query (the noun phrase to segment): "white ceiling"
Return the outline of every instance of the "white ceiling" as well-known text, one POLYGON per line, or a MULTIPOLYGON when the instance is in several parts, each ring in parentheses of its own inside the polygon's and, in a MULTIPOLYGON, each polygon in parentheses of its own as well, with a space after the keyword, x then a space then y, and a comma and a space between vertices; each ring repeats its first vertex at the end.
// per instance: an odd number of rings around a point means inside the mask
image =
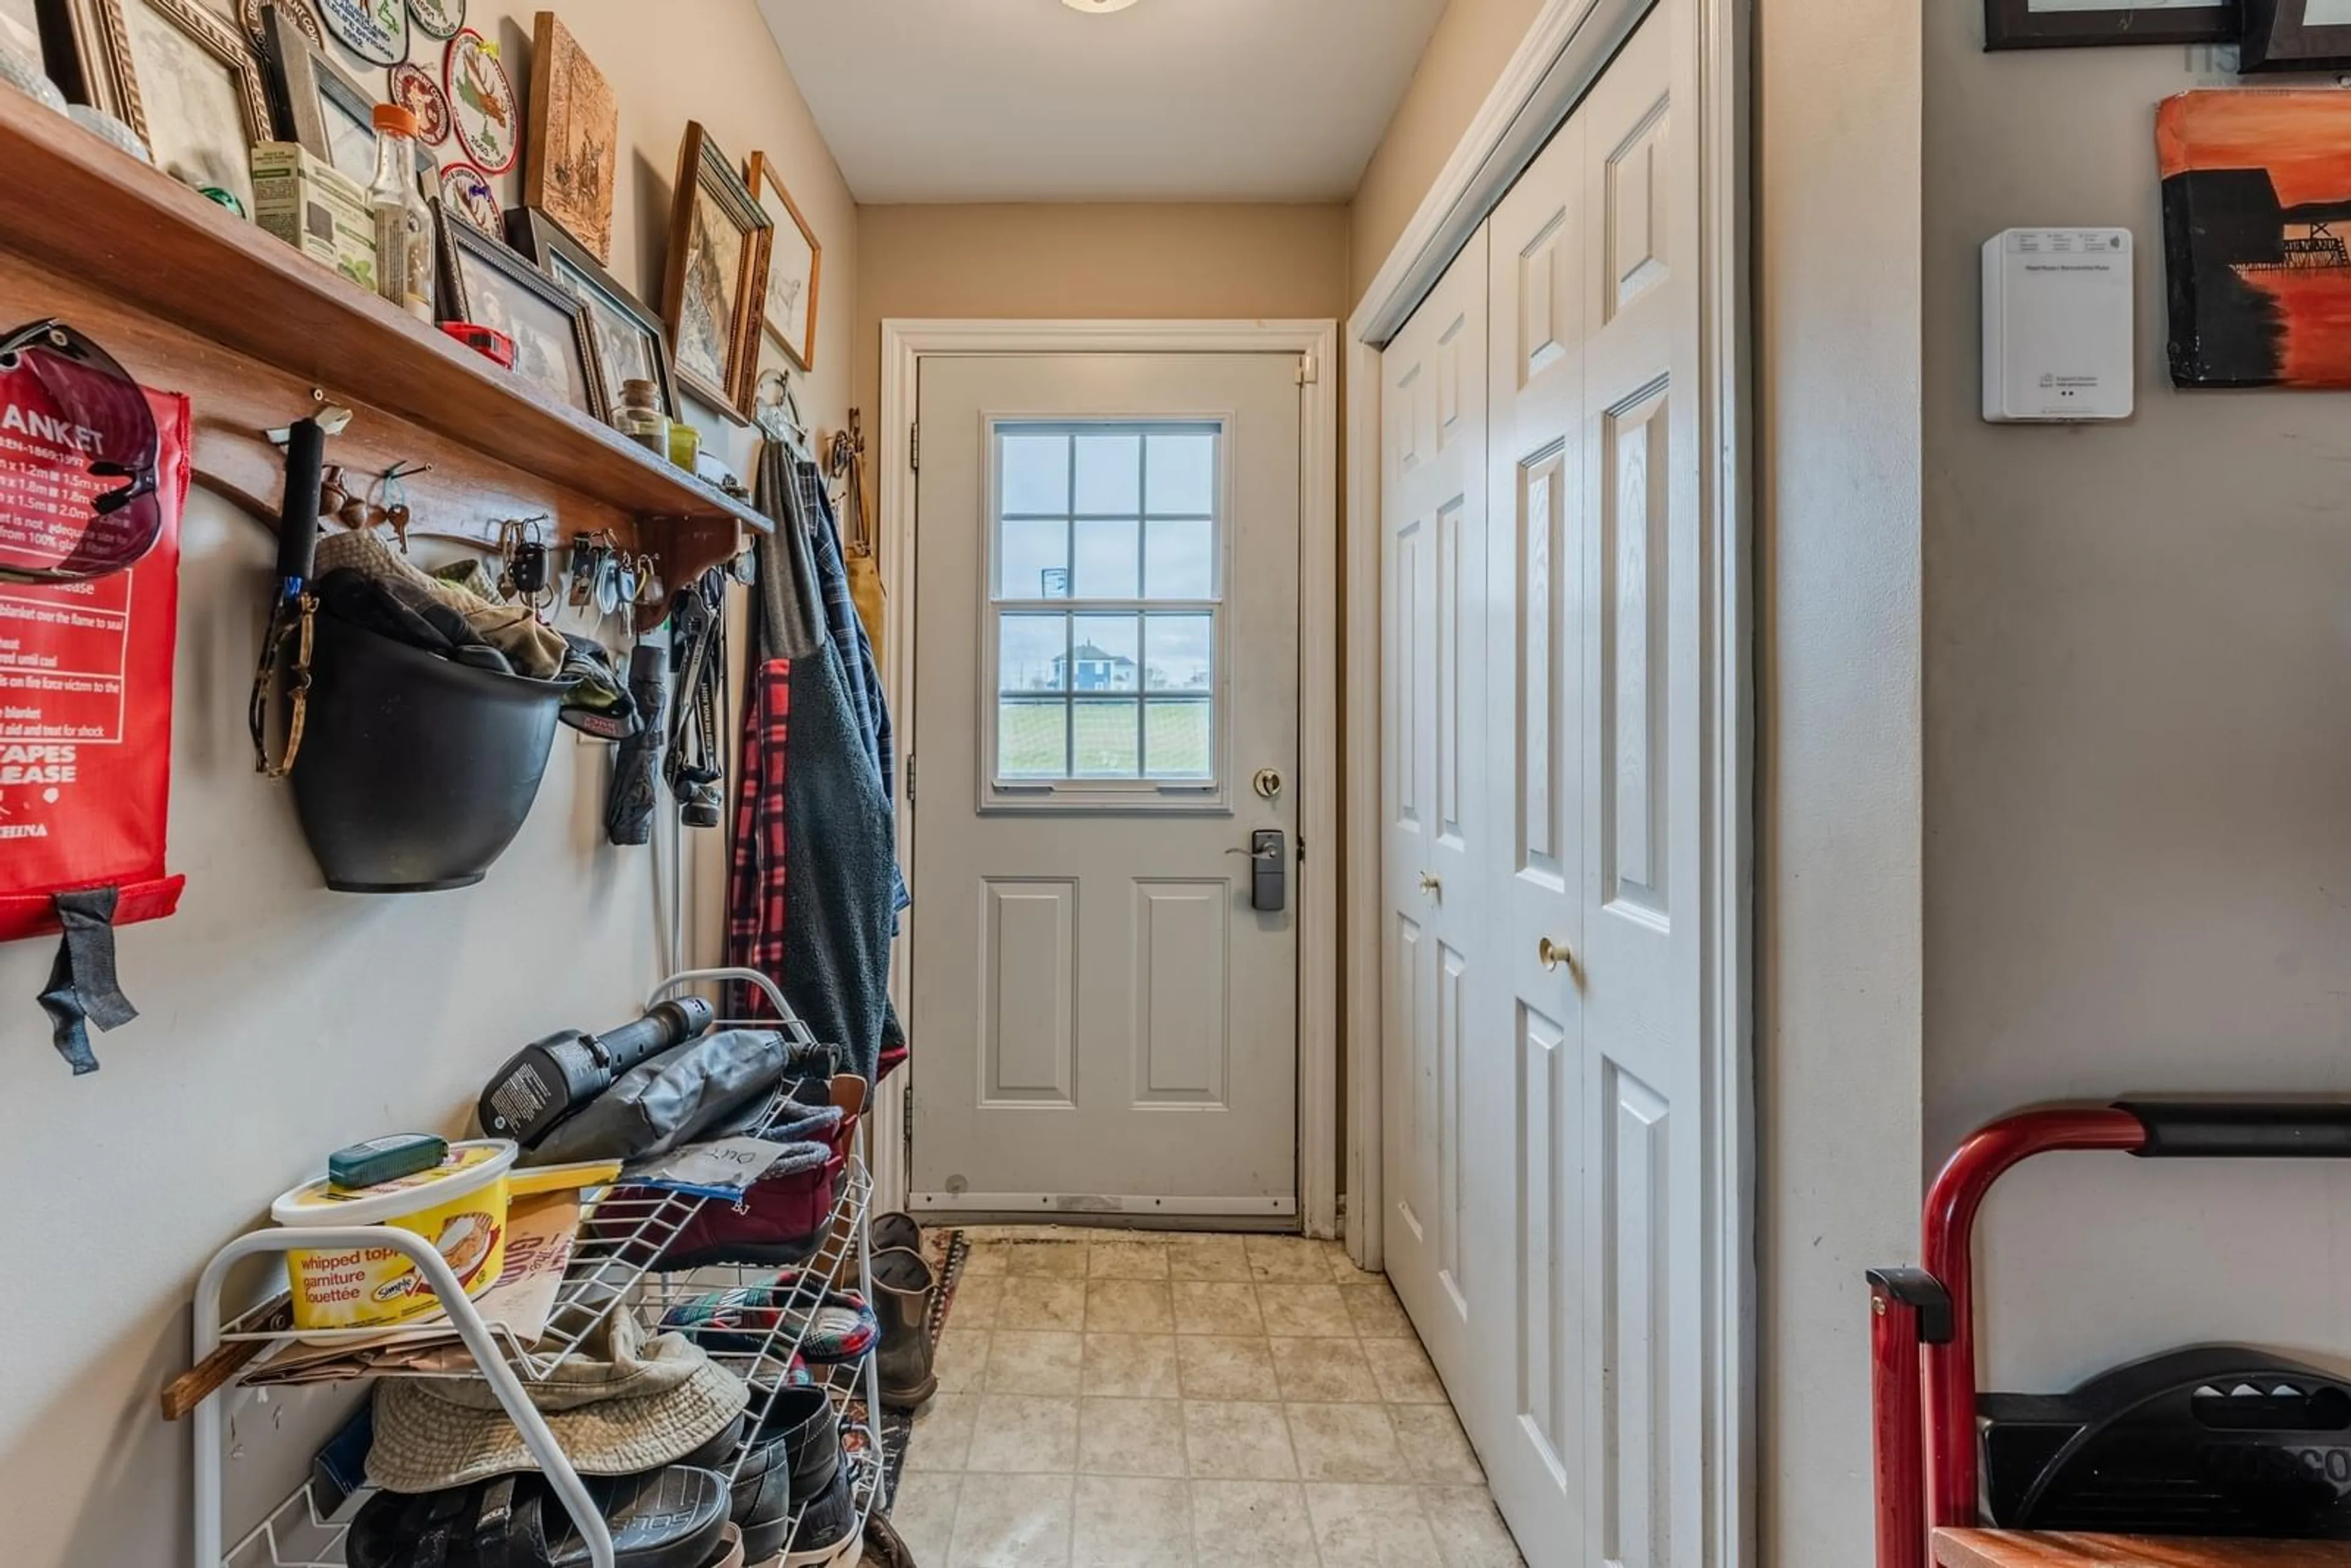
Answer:
POLYGON ((1143 0, 1123 12, 1090 16, 1053 0, 760 0, 761 9, 856 198, 862 203, 1144 200, 1342 200, 1351 195, 1410 77, 1445 0, 1143 0))

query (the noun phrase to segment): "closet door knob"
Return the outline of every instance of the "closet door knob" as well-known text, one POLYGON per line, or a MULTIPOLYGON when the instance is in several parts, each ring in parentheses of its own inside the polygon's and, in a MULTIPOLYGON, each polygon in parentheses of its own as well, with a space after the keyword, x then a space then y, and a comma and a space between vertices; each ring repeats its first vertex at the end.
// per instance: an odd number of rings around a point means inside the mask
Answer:
POLYGON ((1554 971, 1564 966, 1573 970, 1575 957, 1569 946, 1545 936, 1539 941, 1538 956, 1541 965, 1547 971, 1554 971))
POLYGON ((1433 873, 1422 873, 1419 878, 1419 886, 1424 894, 1433 899, 1442 899, 1442 881, 1433 873))

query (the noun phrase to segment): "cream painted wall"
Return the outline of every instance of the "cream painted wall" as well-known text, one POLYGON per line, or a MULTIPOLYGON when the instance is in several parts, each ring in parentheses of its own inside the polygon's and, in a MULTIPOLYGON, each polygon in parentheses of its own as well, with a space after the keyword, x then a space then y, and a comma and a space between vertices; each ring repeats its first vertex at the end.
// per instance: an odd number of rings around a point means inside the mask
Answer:
POLYGON ((1542 0, 1452 0, 1437 25, 1411 82, 1362 179, 1351 210, 1352 250, 1349 309, 1358 303, 1544 4, 1542 0))
MULTIPOLYGON (((187 1560, 188 1434, 156 1416, 157 1391, 187 1363, 188 1291, 214 1248, 263 1219, 267 1201, 344 1143, 396 1129, 463 1130, 481 1081, 506 1053, 553 1028, 617 1021, 657 977, 660 946, 650 852, 605 848, 601 831, 607 750, 559 739, 547 784, 524 834, 479 889, 410 899, 342 897, 323 891, 284 791, 254 776, 243 714, 273 546, 262 527, 200 492, 187 514, 172 815, 172 863, 191 879, 180 916, 122 933, 124 984, 144 1017, 97 1043, 105 1071, 74 1081, 52 1052, 35 998, 51 960, 49 943, 21 943, 0 952, 0 1169, 14 1193, 0 1274, 0 1559, 11 1568, 163 1568, 187 1560)), ((731 155, 773 154, 827 248, 828 277, 810 413, 831 425, 845 408, 856 243, 853 204, 750 0, 698 0, 692 7, 653 8, 622 0, 565 0, 563 17, 617 88, 623 111, 617 274, 655 298, 673 173, 685 120, 700 117, 731 155)), ((230 1523, 240 1528, 292 1485, 346 1395, 236 1405, 230 1523)), ((475 17, 496 25, 518 82, 528 82, 528 10, 475 0, 475 17)))
MULTIPOLYGON (((1981 1120, 2033 1101, 2150 1092, 2317 1094, 2351 1092, 2351 730, 2342 716, 2351 545, 2342 497, 2351 428, 2340 393, 2175 391, 2168 382, 2154 110, 2169 93, 2236 83, 2199 52, 2162 47, 1984 56, 1971 20, 1955 7, 1927 21, 1927 1142, 1931 1163, 1981 1120), (2004 226, 2041 224, 2126 225, 2137 236, 2138 402, 2129 423, 2064 429, 1987 426, 1979 420, 1978 246, 2004 226)), ((2028 1166, 1997 1190, 1984 1231, 1988 1373, 1999 1388, 2053 1389, 2132 1356, 2219 1339, 2345 1364, 2343 1232, 2351 1211, 2351 1172, 2315 1166, 2179 1165, 2077 1155, 2028 1166)))
POLYGON ((1342 205, 1203 204, 1010 204, 867 206, 859 214, 855 402, 877 419, 881 321, 893 318, 1245 319, 1344 317, 1347 305, 1347 209, 1342 205))
POLYGON ((1765 0, 1755 7, 1755 347, 1758 527, 1756 1008, 1761 1377, 1757 1444, 1761 1563, 1781 1567, 1866 1563, 1873 1555, 1865 1268, 1916 1259, 1920 1139, 1921 847, 1920 8, 1915 0, 1765 0))

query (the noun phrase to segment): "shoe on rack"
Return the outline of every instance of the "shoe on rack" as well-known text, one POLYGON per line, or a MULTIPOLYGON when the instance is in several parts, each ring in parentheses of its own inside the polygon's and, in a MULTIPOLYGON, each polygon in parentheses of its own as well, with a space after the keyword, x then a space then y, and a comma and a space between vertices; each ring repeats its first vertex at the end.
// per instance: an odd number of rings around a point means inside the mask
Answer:
POLYGON ((730 1523, 726 1526, 717 1555, 711 1560, 705 1568, 745 1568, 745 1561, 743 1537, 736 1525, 730 1523))
POLYGON ((862 1561, 878 1568, 918 1568, 911 1550, 897 1532, 888 1514, 877 1509, 866 1521, 862 1539, 862 1561))
POLYGON ((857 1563, 863 1551, 848 1467, 838 1468, 831 1483, 804 1507, 788 1552, 776 1562, 775 1568, 828 1568, 857 1563))
POLYGON ((746 1563, 752 1568, 766 1568, 782 1561, 794 1506, 828 1487, 840 1469, 838 1427, 831 1403, 820 1387, 793 1384, 778 1390, 770 1399, 764 1389, 755 1391, 753 1410, 761 1416, 735 1481, 731 1521, 742 1530, 746 1563))
POLYGON ((937 1282, 935 1272, 920 1253, 902 1249, 875 1253, 871 1270, 875 1311, 882 1325, 878 1365, 882 1405, 887 1410, 913 1410, 928 1401, 937 1389, 929 1325, 937 1282))
MULTIPOLYGON (((496 1563, 507 1568, 586 1568, 591 1558, 586 1542, 546 1478, 538 1472, 514 1472, 426 1494, 379 1491, 360 1508, 344 1547, 351 1568, 464 1568, 496 1563)), ((717 1473, 674 1465, 639 1475, 584 1479, 612 1538, 617 1568, 705 1568, 721 1551, 727 1523, 728 1489, 717 1473)))

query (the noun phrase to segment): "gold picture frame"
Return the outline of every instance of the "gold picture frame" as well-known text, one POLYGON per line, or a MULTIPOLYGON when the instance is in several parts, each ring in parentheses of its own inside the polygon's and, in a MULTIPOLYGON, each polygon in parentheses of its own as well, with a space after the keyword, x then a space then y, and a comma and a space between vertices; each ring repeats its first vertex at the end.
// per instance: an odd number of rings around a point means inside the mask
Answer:
POLYGON ((699 121, 689 122, 678 165, 664 293, 664 318, 669 331, 674 371, 679 382, 715 407, 747 415, 755 401, 758 346, 773 221, 699 121))
POLYGON ((152 152, 157 166, 192 184, 214 184, 236 193, 252 214, 251 147, 272 137, 274 129, 261 64, 235 24, 195 0, 65 0, 64 10, 82 96, 92 105, 129 124, 152 152), (201 106, 217 119, 232 110, 239 122, 233 135, 226 124, 191 124, 187 111, 201 106), (223 92, 202 68, 191 75, 186 66, 207 61, 222 74, 223 92), (142 83, 141 53, 154 79, 142 83))
POLYGON ((553 12, 540 11, 535 18, 523 205, 549 216, 602 266, 611 260, 618 157, 619 104, 612 87, 553 12))
POLYGON ((782 181, 776 165, 763 152, 752 153, 746 178, 755 198, 776 220, 762 299, 762 324, 795 366, 806 373, 815 369, 822 246, 782 181))

